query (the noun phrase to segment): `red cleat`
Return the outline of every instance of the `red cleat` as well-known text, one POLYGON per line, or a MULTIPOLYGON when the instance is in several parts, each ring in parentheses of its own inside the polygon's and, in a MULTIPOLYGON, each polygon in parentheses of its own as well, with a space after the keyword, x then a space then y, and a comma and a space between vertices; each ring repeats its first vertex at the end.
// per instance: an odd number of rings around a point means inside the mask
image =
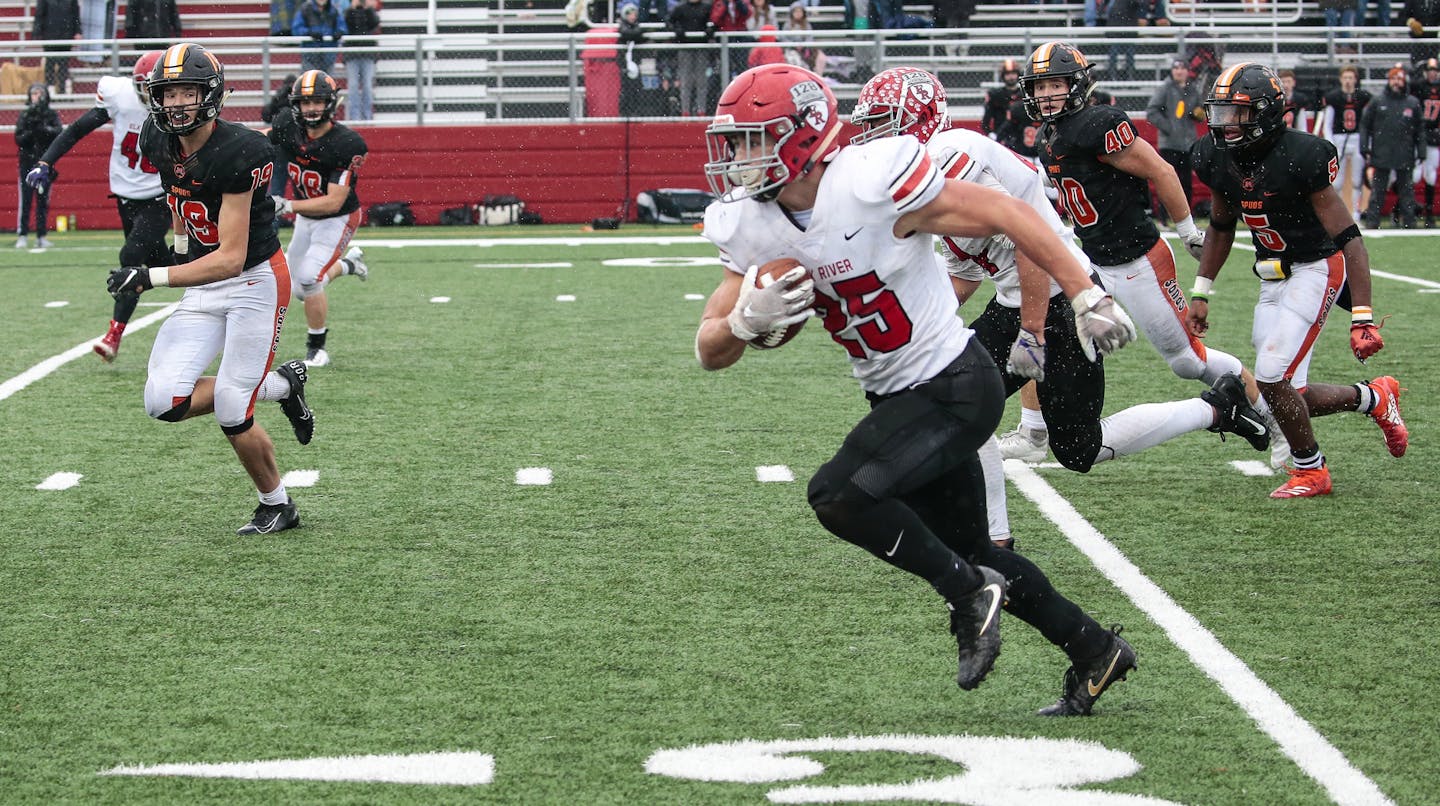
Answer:
POLYGON ((123 330, 112 326, 107 332, 91 349, 103 360, 108 363, 113 361, 118 353, 123 330))
POLYGON ((1270 494, 1270 498, 1283 499, 1309 497, 1331 494, 1332 490, 1331 476, 1326 466, 1314 469, 1290 468, 1290 479, 1270 494))
POLYGON ((1366 383, 1377 397, 1378 402, 1369 415, 1382 431, 1387 448, 1393 457, 1403 457, 1408 446, 1408 430, 1403 420, 1398 402, 1401 390, 1397 380, 1391 376, 1382 376, 1366 383))

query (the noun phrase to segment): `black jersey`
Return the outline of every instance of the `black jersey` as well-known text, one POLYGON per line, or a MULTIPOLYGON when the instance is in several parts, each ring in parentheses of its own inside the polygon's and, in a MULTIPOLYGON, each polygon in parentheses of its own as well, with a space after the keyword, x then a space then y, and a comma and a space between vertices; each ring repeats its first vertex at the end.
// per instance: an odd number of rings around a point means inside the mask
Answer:
POLYGON ((1022 101, 1022 92, 1018 84, 1013 88, 1002 86, 988 90, 985 96, 981 124, 981 132, 988 135, 994 134, 998 137, 1001 129, 1006 125, 1011 106, 1018 102, 1022 101))
POLYGON ((251 193, 248 241, 244 266, 248 269, 269 259, 280 250, 280 242, 274 231, 274 205, 266 193, 272 173, 272 150, 264 135, 241 125, 217 118, 212 134, 195 154, 182 155, 179 136, 160 131, 150 119, 144 123, 139 140, 141 154, 157 167, 172 211, 186 224, 191 259, 214 252, 220 244, 219 220, 224 194, 251 193))
POLYGON ((1259 164, 1249 165, 1237 162, 1230 151, 1216 148, 1213 134, 1204 135, 1192 147, 1191 156, 1196 176, 1220 196, 1250 229, 1258 259, 1282 258, 1293 263, 1309 262, 1328 258, 1338 250, 1322 226, 1314 210, 1311 195, 1332 185, 1339 170, 1336 148, 1329 141, 1292 129, 1287 129, 1259 164))
POLYGON ((1049 180, 1058 191, 1060 203, 1075 227, 1084 251, 1094 263, 1104 266, 1121 265, 1147 254, 1159 238, 1159 233, 1148 213, 1149 199, 1148 182, 1101 161, 1100 156, 1117 153, 1132 144, 1139 137, 1125 112, 1114 106, 1089 106, 1043 126, 1040 133, 1039 154, 1049 180))
POLYGON ((1433 84, 1426 82, 1421 82, 1414 87, 1412 93, 1420 103, 1420 110, 1424 128, 1426 144, 1432 146, 1440 146, 1440 83, 1433 84))
POLYGON ((1286 126, 1292 128, 1300 128, 1298 124, 1302 113, 1311 110, 1314 103, 1308 94, 1300 90, 1296 90, 1286 97, 1283 116, 1286 126))
POLYGON ((1335 133, 1357 133, 1362 112, 1371 99, 1371 93, 1362 89, 1358 89, 1348 94, 1339 89, 1334 89, 1324 95, 1324 105, 1329 108, 1332 117, 1331 130, 1335 133))
POLYGON ((332 184, 349 186, 350 193, 337 212, 326 215, 304 215, 308 218, 327 218, 349 215, 361 207, 358 192, 358 170, 364 163, 368 149, 360 135, 346 126, 336 123, 321 137, 312 140, 306 129, 295 120, 292 110, 286 109, 275 116, 269 138, 275 145, 278 159, 286 164, 287 174, 299 200, 326 197, 332 184))
POLYGON ((1025 109, 1024 99, 1013 102, 1007 113, 1006 120, 997 136, 997 141, 1023 156, 1034 159, 1038 157, 1037 142, 1040 123, 1032 120, 1025 109))

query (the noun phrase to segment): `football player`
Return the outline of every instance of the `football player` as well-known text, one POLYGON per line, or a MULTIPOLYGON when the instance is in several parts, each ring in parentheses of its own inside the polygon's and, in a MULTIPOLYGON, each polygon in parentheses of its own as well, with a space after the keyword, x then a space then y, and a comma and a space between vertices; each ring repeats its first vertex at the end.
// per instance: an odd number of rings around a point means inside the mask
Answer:
MULTIPOLYGON (((1139 138, 1127 115, 1117 107, 1087 103, 1094 86, 1089 60, 1071 44, 1052 40, 1038 47, 1027 61, 1021 84, 1030 117, 1043 122, 1039 152, 1048 180, 1058 189, 1060 205, 1074 224, 1083 249, 1106 289, 1115 295, 1176 375, 1217 387, 1228 374, 1243 378, 1250 402, 1234 416, 1257 427, 1247 437, 1254 445, 1269 445, 1264 413, 1254 407, 1260 397, 1249 373, 1234 356, 1209 348, 1189 333, 1184 320, 1186 301, 1177 281, 1174 255, 1148 212, 1150 183, 1175 223, 1176 231, 1190 253, 1197 257, 1204 238, 1192 220, 1185 194, 1173 169, 1148 142, 1139 138)), ((1002 436, 1002 448, 1041 445, 1048 435, 1018 430, 1002 436)))
POLYGON ((1106 294, 1091 284, 1081 265, 1028 205, 990 189, 945 179, 916 138, 896 136, 858 145, 843 144, 835 97, 819 75, 791 65, 767 65, 745 71, 725 88, 706 134, 709 156, 705 171, 719 199, 706 210, 704 233, 719 248, 724 277, 707 302, 696 338, 697 359, 707 371, 733 366, 753 339, 807 317, 815 305, 830 336, 846 350, 871 409, 809 482, 808 499, 823 527, 896 567, 926 580, 947 602, 958 647, 958 685, 967 690, 981 684, 999 652, 999 609, 1009 591, 1007 610, 1036 627, 1078 666, 1102 671, 1057 707, 1064 713, 1084 713, 1096 692, 1133 666, 1133 650, 1059 593, 1032 562, 989 541, 983 475, 976 452, 993 433, 1004 405, 1003 383, 993 361, 955 314, 954 296, 928 234, 978 236, 1002 232, 1056 280, 1073 303, 1080 340, 1104 354, 1133 339, 1133 325, 1106 294), (756 285, 757 265, 790 256, 804 264, 763 288, 756 285))
POLYGON ((1287 126, 1304 131, 1311 131, 1313 101, 1310 95, 1297 89, 1297 78, 1294 71, 1289 69, 1285 69, 1278 72, 1286 98, 1286 104, 1284 117, 1287 126))
POLYGON ((1440 59, 1430 58, 1423 64, 1422 79, 1416 83, 1411 93, 1419 100, 1423 122, 1426 147, 1424 159, 1417 164, 1413 179, 1414 183, 1424 182, 1424 222, 1426 229, 1435 227, 1434 202, 1437 173, 1440 169, 1440 59))
POLYGON ((1002 85, 986 91, 983 108, 981 124, 981 131, 992 140, 999 139, 999 133, 1006 123, 1012 106, 1021 100, 1019 81, 1020 69, 1016 59, 1005 59, 999 69, 1002 85))
POLYGON ((366 280, 369 273, 360 247, 347 247, 361 220, 360 203, 357 192, 359 171, 367 154, 367 145, 357 132, 333 120, 340 97, 334 79, 323 71, 311 70, 300 75, 291 86, 290 109, 277 113, 269 135, 296 191, 294 202, 282 196, 273 197, 277 215, 295 213, 295 228, 285 257, 291 269, 292 293, 302 300, 308 329, 306 364, 313 367, 330 363, 326 349, 328 304, 325 286, 343 273, 366 280))
POLYGON ((154 287, 173 286, 186 288, 176 312, 165 321, 156 336, 149 363, 144 403, 150 416, 170 423, 212 413, 259 493, 260 501, 251 520, 237 531, 242 535, 270 534, 299 526, 298 512, 282 484, 271 439, 253 417, 255 399, 279 402, 301 445, 311 440, 315 419, 303 396, 307 370, 296 360, 270 371, 290 295, 289 272, 272 227, 274 206, 266 192, 271 174, 270 146, 262 134, 218 117, 226 96, 223 68, 214 55, 199 45, 184 43, 165 49, 146 82, 150 115, 139 136, 139 153, 159 171, 175 226, 177 265, 170 267, 125 266, 111 272, 107 286, 111 294, 142 293, 154 287), (216 375, 201 377, 218 355, 220 360, 216 375))
MULTIPOLYGON (((142 126, 149 116, 148 103, 144 96, 146 80, 161 54, 157 51, 141 55, 133 68, 131 77, 105 76, 98 80, 96 105, 63 130, 26 177, 26 183, 41 193, 47 192, 56 175, 55 165, 80 140, 108 122, 113 124, 113 142, 109 164, 109 185, 116 202, 126 240, 120 251, 120 265, 157 267, 172 265, 171 254, 164 238, 172 222, 157 169, 139 153, 138 142, 142 126)), ((127 293, 115 296, 109 329, 92 347, 105 362, 113 361, 118 353, 123 333, 138 303, 139 295, 127 293)))
POLYGON ((1339 75, 1340 86, 1323 95, 1322 114, 1324 118, 1320 130, 1335 147, 1339 158, 1339 169, 1335 177, 1336 187, 1347 201, 1355 217, 1359 218, 1363 211, 1363 200, 1365 164, 1360 152, 1359 126, 1362 112, 1373 96, 1367 91, 1358 87, 1359 76, 1358 67, 1347 65, 1341 68, 1339 75))
POLYGON ((1205 103, 1210 132, 1192 147, 1200 178, 1213 190, 1212 215, 1186 320, 1197 339, 1208 332, 1208 299, 1214 281, 1231 250, 1238 220, 1246 222, 1255 247, 1254 273, 1262 280, 1251 336, 1256 352, 1255 377, 1291 447, 1293 466, 1288 480, 1270 494, 1274 498, 1298 498, 1330 494, 1332 479, 1312 430, 1310 418, 1345 411, 1367 413, 1380 428, 1392 456, 1404 455, 1409 435, 1399 409, 1400 386, 1394 377, 1385 376, 1346 387, 1308 381, 1311 350, 1332 304, 1347 284, 1352 307, 1351 348, 1362 364, 1384 346, 1373 317, 1368 253, 1350 212, 1333 186, 1340 161, 1333 143, 1284 126, 1284 90, 1272 69, 1252 61, 1228 67, 1216 80, 1205 103))
MULTIPOLYGON (((970 326, 997 363, 1006 362, 1005 387, 1008 398, 1032 377, 1037 379, 1042 412, 1050 426, 1050 447, 1064 467, 1086 473, 1094 464, 1134 453, 1189 432, 1204 429, 1237 433, 1258 449, 1266 447, 1257 428, 1235 416, 1246 407, 1243 382, 1232 374, 1196 399, 1134 406, 1101 419, 1104 394, 1103 361, 1086 361, 1074 333, 1073 316, 1063 294, 1004 237, 942 238, 941 245, 956 293, 962 304, 987 275, 996 286, 996 296, 970 326)), ((973 131, 948 127, 944 88, 932 73, 903 66, 878 73, 861 89, 851 121, 864 130, 852 142, 905 133, 918 137, 946 177, 986 185, 1026 202, 1071 249, 1082 266, 1090 263, 1048 201, 1035 165, 973 131)), ((998 474, 1003 492, 1003 468, 997 464, 985 470, 998 474)))

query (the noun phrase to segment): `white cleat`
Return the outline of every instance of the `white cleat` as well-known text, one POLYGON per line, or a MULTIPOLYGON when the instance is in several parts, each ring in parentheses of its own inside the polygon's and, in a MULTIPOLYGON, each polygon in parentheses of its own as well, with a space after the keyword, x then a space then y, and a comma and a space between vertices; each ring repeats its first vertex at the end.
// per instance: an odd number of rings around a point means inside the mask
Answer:
POLYGON ((53 243, 49 239, 42 237, 37 240, 37 248, 42 249, 47 249, 53 247, 53 243))
POLYGON ((344 257, 350 262, 353 268, 350 273, 355 275, 359 280, 364 281, 368 279, 368 267, 363 258, 363 250, 357 246, 349 248, 344 257))
POLYGON ((1048 430, 1031 430, 1023 426, 1001 435, 998 440, 1002 457, 1006 459, 1014 459, 1033 464, 1043 462, 1048 453, 1048 430))
POLYGON ((303 363, 308 367, 323 367, 329 365, 330 359, 327 352, 323 349, 315 349, 307 352, 307 356, 303 363))
POLYGON ((20 249, 26 249, 29 247, 28 240, 27 236, 19 236, 15 244, 15 248, 20 249))

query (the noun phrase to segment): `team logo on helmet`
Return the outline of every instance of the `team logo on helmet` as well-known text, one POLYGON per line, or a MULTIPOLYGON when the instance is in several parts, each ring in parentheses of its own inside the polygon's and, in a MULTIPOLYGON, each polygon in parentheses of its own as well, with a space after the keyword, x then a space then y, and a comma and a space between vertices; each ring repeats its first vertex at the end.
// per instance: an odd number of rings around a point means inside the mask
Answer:
POLYGON ((790 88, 792 102, 802 118, 810 128, 820 131, 824 130, 829 121, 829 111, 826 97, 818 84, 812 81, 805 81, 796 84, 790 88))

